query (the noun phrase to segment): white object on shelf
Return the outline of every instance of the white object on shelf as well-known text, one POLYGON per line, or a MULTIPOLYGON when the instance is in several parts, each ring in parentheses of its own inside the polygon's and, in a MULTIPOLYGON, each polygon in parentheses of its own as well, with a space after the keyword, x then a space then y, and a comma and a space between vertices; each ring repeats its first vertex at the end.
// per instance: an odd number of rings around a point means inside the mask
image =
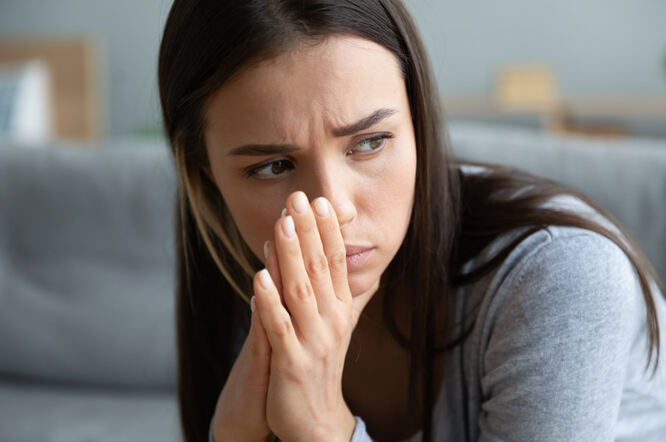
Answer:
POLYGON ((10 140, 25 143, 42 142, 53 138, 53 115, 51 103, 51 85, 48 68, 43 62, 36 60, 23 63, 0 64, 0 139, 10 140))

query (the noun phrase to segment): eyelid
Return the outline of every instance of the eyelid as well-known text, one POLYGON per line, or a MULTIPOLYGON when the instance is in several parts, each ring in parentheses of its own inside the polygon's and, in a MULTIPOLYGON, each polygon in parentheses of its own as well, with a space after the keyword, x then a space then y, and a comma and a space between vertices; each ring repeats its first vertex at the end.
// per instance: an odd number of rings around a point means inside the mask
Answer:
MULTIPOLYGON (((247 178, 255 178, 259 180, 266 181, 277 179, 284 175, 284 173, 273 178, 259 178, 257 171, 279 161, 288 161, 294 164, 295 162, 292 156, 285 157, 279 157, 270 159, 256 165, 253 165, 241 170, 242 174, 247 178)), ((351 144, 352 148, 363 142, 378 139, 385 141, 391 139, 395 136, 388 132, 379 132, 377 133, 360 135, 354 138, 351 144)), ((379 148, 369 152, 361 152, 360 155, 371 155, 382 150, 384 148, 384 144, 379 148)))
POLYGON ((356 146, 362 142, 379 138, 383 138, 388 139, 393 138, 392 134, 388 132, 379 132, 375 133, 367 134, 360 135, 354 138, 351 143, 352 146, 356 146))
POLYGON ((261 169, 274 163, 280 161, 290 161, 293 165, 294 159, 290 156, 285 157, 281 157, 273 158, 269 159, 264 162, 254 165, 249 166, 241 170, 242 175, 247 178, 251 178, 256 176, 256 171, 261 169))
POLYGON ((352 150, 360 144, 367 141, 376 140, 381 140, 383 144, 379 148, 364 152, 360 152, 359 155, 372 155, 382 150, 388 140, 393 138, 393 134, 385 132, 381 133, 373 134, 368 136, 364 136, 359 140, 353 144, 352 150))

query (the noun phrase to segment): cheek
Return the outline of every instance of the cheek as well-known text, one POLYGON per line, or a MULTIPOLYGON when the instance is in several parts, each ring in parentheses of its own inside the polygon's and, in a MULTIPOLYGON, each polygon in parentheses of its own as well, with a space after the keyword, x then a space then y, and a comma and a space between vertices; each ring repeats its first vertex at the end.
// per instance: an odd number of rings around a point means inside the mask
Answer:
POLYGON ((389 179, 387 184, 386 195, 390 195, 394 202, 396 212, 403 212, 411 208, 411 204, 413 199, 416 171, 416 150, 414 145, 410 144, 407 148, 400 150, 400 155, 397 156, 390 170, 386 175, 389 179))
POLYGON ((416 157, 415 148, 412 146, 401 150, 401 155, 395 155, 386 165, 373 183, 371 191, 367 192, 367 211, 378 231, 382 231, 386 238, 395 238, 398 243, 402 238, 396 236, 406 230, 411 214, 413 202, 416 167, 416 157))
POLYGON ((264 261, 263 254, 263 245, 265 241, 273 238, 273 229, 282 208, 274 207, 274 203, 258 201, 241 192, 230 195, 224 195, 224 198, 234 221, 243 239, 259 260, 264 261))

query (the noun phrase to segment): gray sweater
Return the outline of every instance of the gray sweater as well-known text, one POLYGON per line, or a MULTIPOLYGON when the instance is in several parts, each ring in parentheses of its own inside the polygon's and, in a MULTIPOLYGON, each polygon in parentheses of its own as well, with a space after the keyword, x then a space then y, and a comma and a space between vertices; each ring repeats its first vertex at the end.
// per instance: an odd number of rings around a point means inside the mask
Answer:
MULTIPOLYGON (((657 306, 661 329, 661 363, 654 378, 645 373, 647 340, 644 300, 633 267, 619 247, 604 237, 590 231, 567 227, 549 227, 533 234, 521 242, 499 268, 476 283, 461 289, 456 314, 460 332, 476 317, 472 334, 446 358, 444 382, 434 410, 434 441, 666 441, 666 303, 662 294, 653 285, 653 297, 657 306)), ((501 237, 467 265, 467 269, 476 267, 521 232, 517 231, 501 237)), ((361 415, 356 417, 357 423, 351 442, 371 442, 361 415)), ((422 440, 420 431, 407 440, 413 442, 422 440)), ((571 199, 576 210, 583 207, 571 199)))

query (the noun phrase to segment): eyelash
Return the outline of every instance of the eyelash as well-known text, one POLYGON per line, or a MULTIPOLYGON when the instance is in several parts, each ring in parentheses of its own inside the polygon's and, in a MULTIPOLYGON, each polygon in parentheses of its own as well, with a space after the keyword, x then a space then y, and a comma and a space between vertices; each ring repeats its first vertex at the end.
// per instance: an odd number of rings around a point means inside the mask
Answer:
MULTIPOLYGON (((387 139, 393 138, 393 135, 386 133, 365 138, 359 141, 354 147, 356 147, 364 143, 367 143, 375 141, 383 141, 379 147, 368 152, 370 154, 380 151, 384 146, 387 139)), ((289 162, 289 160, 283 159, 279 159, 254 167, 248 168, 245 172, 244 170, 244 175, 246 178, 250 178, 257 174, 260 171, 268 167, 277 163, 285 162, 289 162)), ((286 169, 290 170, 294 168, 293 164, 286 169)), ((260 178, 258 179, 267 180, 272 178, 260 178)), ((284 175, 282 173, 278 175, 273 175, 277 177, 284 175)))

